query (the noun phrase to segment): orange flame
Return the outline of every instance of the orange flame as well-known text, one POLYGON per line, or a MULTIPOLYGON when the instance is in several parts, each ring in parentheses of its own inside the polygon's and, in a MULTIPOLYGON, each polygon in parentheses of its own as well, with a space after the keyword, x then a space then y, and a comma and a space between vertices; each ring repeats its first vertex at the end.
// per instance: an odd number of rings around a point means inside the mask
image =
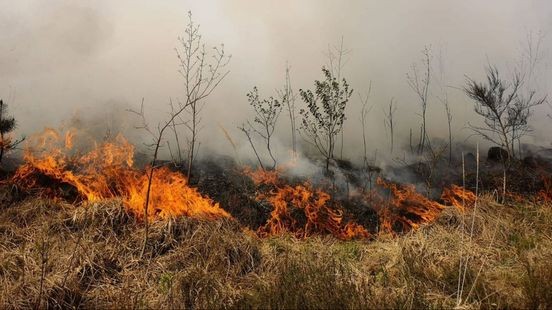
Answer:
MULTIPOLYGON (((75 188, 81 197, 89 201, 120 197, 127 208, 139 217, 143 217, 150 167, 143 171, 133 168, 134 146, 127 141, 122 135, 118 135, 114 140, 102 143, 89 152, 82 154, 77 153, 70 155, 76 133, 72 131, 67 132, 62 140, 61 136, 56 130, 48 128, 41 134, 33 136, 28 141, 24 156, 25 163, 16 172, 12 180, 21 186, 29 188, 38 186, 37 175, 45 175, 57 182, 68 184, 75 188)), ((195 189, 188 186, 187 179, 180 173, 171 171, 166 167, 156 168, 153 175, 148 212, 148 217, 158 216, 164 218, 183 215, 198 218, 213 219, 223 217, 230 217, 230 215, 209 199, 203 196, 195 189)))
POLYGON ((245 175, 249 176, 255 185, 265 184, 274 185, 279 181, 279 174, 278 170, 267 170, 261 169, 253 170, 249 167, 244 167, 242 171, 245 175))
POLYGON ((468 207, 469 208, 473 207, 477 199, 476 195, 472 191, 468 190, 463 187, 452 184, 450 187, 444 189, 441 198, 444 202, 456 208, 461 211, 465 211, 468 207))
POLYGON ((544 202, 552 202, 552 178, 550 177, 542 176, 543 185, 543 189, 540 190, 538 194, 539 198, 544 202))
POLYGON ((260 170, 254 171, 247 169, 248 174, 256 184, 265 184, 274 185, 275 189, 267 193, 262 193, 257 196, 257 200, 266 200, 274 207, 266 224, 259 228, 258 234, 263 237, 290 232, 300 239, 316 234, 328 233, 345 240, 356 238, 367 238, 371 235, 364 227, 353 222, 343 223, 343 212, 340 208, 332 207, 330 203, 332 197, 327 193, 319 189, 313 189, 309 183, 293 186, 282 184, 277 171, 268 171, 260 170))
POLYGON ((377 211, 380 219, 380 231, 389 233, 393 233, 397 231, 407 231, 413 229, 417 229, 424 223, 428 223, 434 221, 445 207, 445 206, 433 201, 422 195, 416 192, 414 185, 403 185, 387 181, 381 178, 377 178, 377 184, 391 191, 392 196, 385 204, 384 200, 377 211))

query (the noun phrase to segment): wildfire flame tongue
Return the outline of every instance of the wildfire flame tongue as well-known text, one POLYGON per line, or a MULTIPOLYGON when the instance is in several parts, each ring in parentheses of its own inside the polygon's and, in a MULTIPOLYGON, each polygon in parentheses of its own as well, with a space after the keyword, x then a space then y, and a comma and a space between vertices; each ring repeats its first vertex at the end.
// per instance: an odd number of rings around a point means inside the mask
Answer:
POLYGON ((469 208, 473 207, 477 198, 475 194, 471 191, 459 186, 453 184, 449 187, 444 189, 441 198, 443 201, 455 207, 461 211, 465 211, 468 207, 469 208))
POLYGON ((319 189, 313 189, 309 183, 293 186, 283 183, 279 176, 277 171, 269 171, 261 170, 253 171, 245 168, 245 173, 251 177, 255 184, 259 185, 263 184, 273 186, 270 191, 257 195, 257 200, 265 200, 274 207, 266 224, 258 229, 259 235, 264 237, 290 232, 300 239, 316 234, 324 233, 331 234, 340 239, 365 238, 370 236, 369 232, 363 227, 353 222, 343 223, 343 211, 339 207, 331 205, 331 198, 329 194, 319 189))
MULTIPOLYGON (((134 146, 127 141, 123 136, 119 135, 111 141, 107 141, 95 146, 91 151, 82 154, 73 151, 76 135, 75 131, 69 131, 63 136, 55 130, 47 129, 41 134, 31 137, 28 141, 24 156, 25 164, 19 168, 13 178, 14 182, 28 188, 37 186, 37 178, 40 173, 58 182, 68 184, 75 188, 81 197, 90 201, 120 197, 127 208, 139 217, 143 217, 147 188, 149 167, 144 171, 133 168, 134 146)), ((158 216, 164 218, 179 216, 188 216, 197 218, 212 219, 231 216, 208 198, 202 196, 196 189, 189 187, 185 176, 180 173, 172 171, 166 167, 157 168, 153 176, 148 217, 158 216)))
POLYGON ((552 202, 552 177, 548 176, 542 176, 543 187, 544 188, 539 191, 539 198, 543 201, 548 203, 552 202))
POLYGON ((386 181, 381 178, 377 178, 377 184, 390 190, 392 195, 388 203, 383 202, 381 207, 378 211, 380 219, 380 230, 387 232, 403 231, 407 231, 411 229, 417 229, 421 224, 431 222, 437 218, 445 206, 433 201, 422 195, 416 192, 414 185, 404 185, 386 181))

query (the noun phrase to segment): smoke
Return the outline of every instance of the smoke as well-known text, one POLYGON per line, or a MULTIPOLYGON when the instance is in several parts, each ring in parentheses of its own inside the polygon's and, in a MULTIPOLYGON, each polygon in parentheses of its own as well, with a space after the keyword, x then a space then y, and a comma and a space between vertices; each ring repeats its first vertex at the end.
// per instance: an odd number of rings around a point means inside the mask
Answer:
MULTIPOLYGON (((471 136, 466 124, 480 122, 473 112, 473 104, 461 91, 466 76, 483 79, 486 63, 496 64, 506 75, 513 70, 519 60, 527 33, 538 31, 549 34, 552 4, 543 0, 521 1, 446 1, 434 0, 412 1, 265 1, 226 0, 210 1, 86 1, 52 0, 47 3, 37 0, 14 1, 0 0, 0 97, 10 98, 11 110, 19 122, 18 134, 30 134, 46 126, 54 126, 71 119, 88 119, 87 126, 105 127, 133 133, 136 120, 126 109, 138 109, 143 97, 148 118, 152 124, 167 116, 169 98, 182 98, 183 87, 174 50, 185 28, 187 11, 192 10, 208 46, 223 43, 227 51, 233 55, 230 75, 208 100, 203 112, 200 153, 237 154, 245 160, 253 158, 247 142, 236 127, 252 114, 244 95, 256 85, 265 96, 276 95, 274 90, 283 86, 286 61, 290 66, 294 90, 313 87, 313 80, 322 78, 321 67, 327 63, 325 52, 330 44, 336 44, 343 36, 346 49, 350 50, 343 73, 355 90, 348 107, 345 128, 345 157, 357 160, 362 156, 358 92, 365 92, 371 80, 373 88, 367 131, 370 155, 377 150, 381 158, 402 157, 400 147, 407 145, 410 128, 416 135, 419 128, 419 103, 404 78, 412 63, 420 62, 423 47, 432 46, 434 78, 440 76, 438 58, 441 54, 445 80, 432 80, 427 130, 432 138, 447 139, 447 126, 444 108, 436 97, 442 95, 440 84, 447 91, 452 109, 454 138, 459 143, 483 141, 471 136), (383 110, 392 97, 397 103, 395 138, 399 150, 389 157, 389 140, 383 124, 383 110), (237 150, 233 151, 228 136, 237 143, 237 150)), ((534 113, 534 133, 523 142, 549 145, 550 122, 545 117, 548 107, 540 106, 534 113)), ((540 93, 549 92, 550 73, 548 69, 552 41, 546 36, 541 47, 543 55, 536 78, 540 93)), ((290 127, 283 112, 277 130, 276 150, 281 158, 288 156, 290 127)))

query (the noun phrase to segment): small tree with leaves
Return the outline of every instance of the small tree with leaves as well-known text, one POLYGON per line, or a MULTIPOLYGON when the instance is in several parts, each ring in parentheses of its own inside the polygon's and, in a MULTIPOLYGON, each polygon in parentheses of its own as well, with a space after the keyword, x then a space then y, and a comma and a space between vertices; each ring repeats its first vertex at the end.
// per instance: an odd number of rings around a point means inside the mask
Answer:
POLYGON ((2 162, 4 155, 8 152, 12 150, 20 143, 25 139, 23 138, 16 140, 12 139, 9 134, 14 130, 16 126, 16 122, 14 117, 8 115, 7 106, 0 98, 0 163, 2 162))
POLYGON ((337 135, 342 131, 345 118, 345 108, 353 91, 345 79, 338 80, 329 70, 323 67, 324 80, 320 81, 316 80, 314 91, 300 89, 300 93, 302 100, 307 104, 307 109, 301 109, 300 114, 302 118, 301 131, 306 141, 315 147, 325 159, 326 172, 329 172, 329 166, 330 162, 334 157, 335 144, 337 135))
POLYGON ((483 116, 484 126, 476 126, 469 124, 472 130, 483 138, 500 146, 507 150, 511 157, 515 157, 514 146, 514 141, 529 133, 531 129, 529 122, 532 108, 545 102, 547 97, 537 97, 535 91, 531 91, 524 97, 520 91, 523 81, 520 74, 516 73, 513 77, 511 83, 501 78, 497 68, 491 65, 487 69, 487 81, 480 83, 468 78, 467 84, 464 90, 467 95, 475 101, 475 111, 478 115, 483 116))
POLYGON ((545 102, 547 97, 538 98, 535 91, 530 91, 525 96, 521 94, 521 89, 523 82, 523 78, 519 73, 515 73, 511 82, 502 79, 499 75, 498 69, 492 65, 487 68, 487 79, 486 83, 480 83, 468 78, 467 84, 464 89, 465 93, 475 101, 475 112, 479 115, 483 117, 485 126, 478 126, 470 125, 473 131, 487 140, 503 147, 509 154, 507 160, 503 160, 503 171, 502 200, 505 201, 507 182, 507 174, 510 164, 510 158, 515 158, 514 142, 522 137, 531 131, 529 120, 532 108, 545 102))
POLYGON ((238 128, 246 135, 256 155, 260 165, 263 169, 266 167, 262 162, 254 145, 251 135, 254 133, 263 139, 268 153, 272 161, 271 169, 276 168, 277 161, 273 153, 271 142, 279 116, 282 110, 282 106, 280 102, 272 97, 265 99, 260 98, 257 87, 254 87, 252 91, 247 94, 248 101, 255 113, 253 122, 247 121, 247 123, 238 128))

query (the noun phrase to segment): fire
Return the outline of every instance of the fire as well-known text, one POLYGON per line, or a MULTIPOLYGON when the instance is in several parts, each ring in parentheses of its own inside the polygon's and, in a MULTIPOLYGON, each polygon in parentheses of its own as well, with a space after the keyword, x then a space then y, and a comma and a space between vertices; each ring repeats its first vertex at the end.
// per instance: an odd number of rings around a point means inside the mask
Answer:
POLYGON ((463 187, 452 184, 450 187, 444 189, 442 194, 441 199, 448 204, 455 207, 460 210, 464 211, 468 208, 473 207, 477 199, 476 195, 472 191, 468 190, 463 187))
POLYGON ((279 174, 278 170, 269 170, 261 169, 253 170, 249 167, 244 167, 242 171, 246 175, 250 177, 253 182, 257 185, 263 184, 276 185, 279 181, 279 174))
MULTIPOLYGON (((138 217, 143 217, 148 180, 148 176, 152 168, 148 166, 144 172, 133 167, 134 146, 121 135, 97 145, 90 151, 83 153, 73 150, 75 138, 79 135, 73 131, 67 131, 63 137, 57 130, 48 128, 44 132, 29 139, 26 146, 24 156, 25 163, 16 172, 12 180, 21 187, 28 188, 40 187, 40 176, 45 176, 56 182, 74 187, 81 198, 90 201, 120 197, 123 201, 124 205, 138 217)), ((180 173, 171 171, 166 167, 161 167, 156 169, 153 175, 148 212, 148 217, 156 217, 167 218, 177 216, 188 216, 198 218, 212 219, 231 216, 208 198, 202 196, 196 189, 189 187, 185 176, 180 173)))
POLYGON ((382 200, 377 210, 380 218, 380 231, 384 232, 393 233, 397 231, 406 231, 419 228, 424 223, 428 223, 434 221, 445 207, 445 206, 426 197, 416 192, 414 185, 403 185, 386 181, 381 178, 377 178, 377 184, 391 191, 391 196, 387 203, 382 200))
POLYGON ((540 190, 538 195, 541 200, 545 202, 552 202, 552 178, 550 177, 542 176, 543 185, 543 189, 540 190))
POLYGON ((363 227, 353 222, 344 223, 342 209, 331 204, 331 195, 319 189, 315 189, 307 182, 294 186, 283 184, 276 171, 252 170, 248 169, 248 174, 257 185, 262 184, 274 185, 274 189, 266 193, 257 194, 257 200, 264 200, 270 203, 273 209, 267 222, 258 229, 258 234, 262 237, 281 234, 289 231, 299 238, 304 238, 316 234, 332 234, 338 238, 346 240, 356 238, 368 238, 371 234, 363 227))
MULTIPOLYGON (((41 194, 62 197, 61 193, 69 187, 79 199, 91 201, 114 198, 120 198, 127 209, 139 217, 143 217, 151 166, 141 170, 134 167, 134 146, 121 135, 100 143, 88 143, 85 136, 73 130, 62 133, 51 128, 28 139, 24 154, 25 162, 16 172, 11 181, 24 189, 39 189, 41 194), (79 150, 78 145, 93 145, 92 150, 79 150)), ((256 231, 259 236, 264 237, 289 232, 300 238, 321 234, 330 234, 340 239, 367 238, 372 237, 366 228, 354 221, 346 220, 342 206, 320 187, 315 187, 309 182, 292 185, 280 177, 284 167, 277 170, 253 170, 247 167, 243 170, 257 186, 256 200, 268 202, 272 207, 269 219, 256 231)), ((379 231, 393 233, 408 231, 435 220, 446 206, 417 193, 413 185, 404 185, 386 181, 379 177, 376 185, 390 191, 389 199, 385 199, 380 190, 373 190, 366 198, 379 217, 379 231)), ((150 201, 147 218, 169 218, 179 216, 185 216, 204 219, 214 219, 231 216, 216 203, 200 194, 196 189, 189 186, 185 176, 166 167, 157 167, 154 172, 151 183, 150 201)), ((444 202, 462 210, 473 206, 476 200, 474 193, 461 187, 453 185, 445 189, 441 198, 444 202)), ((544 198, 550 199, 549 192, 552 184, 545 182, 544 198)))

